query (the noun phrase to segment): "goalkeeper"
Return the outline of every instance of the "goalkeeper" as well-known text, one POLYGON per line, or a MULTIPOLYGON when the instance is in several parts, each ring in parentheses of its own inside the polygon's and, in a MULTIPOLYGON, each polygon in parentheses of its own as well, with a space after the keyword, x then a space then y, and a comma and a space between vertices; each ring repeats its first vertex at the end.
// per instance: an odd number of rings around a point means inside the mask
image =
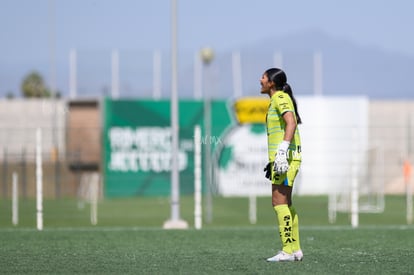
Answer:
POLYGON ((269 95, 270 102, 266 118, 266 124, 268 140, 268 154, 269 162, 265 169, 266 177, 270 179, 272 183, 272 204, 278 220, 280 237, 282 244, 282 251, 266 260, 271 262, 288 261, 300 261, 303 257, 299 239, 299 220, 295 209, 292 204, 292 190, 294 181, 301 163, 301 148, 300 137, 297 125, 301 123, 301 119, 298 113, 296 101, 291 88, 287 81, 286 74, 281 69, 275 68, 271 68, 263 74, 260 82, 261 86, 261 93, 269 95))

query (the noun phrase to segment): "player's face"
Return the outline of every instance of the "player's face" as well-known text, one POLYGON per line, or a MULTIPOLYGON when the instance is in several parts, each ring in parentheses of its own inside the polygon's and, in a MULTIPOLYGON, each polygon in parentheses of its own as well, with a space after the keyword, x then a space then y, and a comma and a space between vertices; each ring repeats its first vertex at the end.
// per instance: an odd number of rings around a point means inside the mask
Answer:
POLYGON ((265 74, 263 74, 260 81, 261 87, 261 94, 269 94, 271 88, 272 82, 270 82, 267 75, 265 74))

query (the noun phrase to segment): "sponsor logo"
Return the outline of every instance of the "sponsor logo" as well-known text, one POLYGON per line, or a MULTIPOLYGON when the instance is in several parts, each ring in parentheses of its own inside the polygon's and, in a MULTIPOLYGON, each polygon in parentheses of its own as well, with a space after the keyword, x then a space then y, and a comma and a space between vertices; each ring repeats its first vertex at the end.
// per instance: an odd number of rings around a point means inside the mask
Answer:
MULTIPOLYGON (((110 153, 110 159, 108 167, 111 171, 120 172, 162 172, 171 171, 172 167, 172 157, 171 153, 172 143, 172 135, 170 127, 142 127, 138 128, 124 127, 112 127, 109 131, 110 153)), ((179 171, 185 170, 188 165, 188 155, 187 151, 193 150, 193 145, 192 140, 181 140, 180 148, 178 154, 179 171)))

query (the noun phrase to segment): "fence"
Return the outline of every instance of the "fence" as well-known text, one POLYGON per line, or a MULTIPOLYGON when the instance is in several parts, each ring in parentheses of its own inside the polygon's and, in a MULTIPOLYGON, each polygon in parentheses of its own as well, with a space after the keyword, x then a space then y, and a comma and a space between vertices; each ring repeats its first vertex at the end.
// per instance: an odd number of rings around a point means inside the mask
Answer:
MULTIPOLYGON (((249 50, 214 53, 211 60, 203 58, 202 51, 191 52, 182 50, 179 54, 178 83, 179 97, 197 99, 204 98, 225 98, 255 95, 259 94, 259 79, 266 68, 283 66, 290 75, 289 82, 295 83, 294 88, 299 94, 307 94, 322 93, 322 61, 320 52, 294 52, 288 51, 282 52, 276 49, 263 51, 258 54, 249 50)), ((156 50, 152 51, 126 50, 94 50, 72 49, 68 56, 68 65, 60 69, 61 75, 57 76, 60 87, 71 99, 82 98, 110 97, 115 98, 144 98, 161 99, 170 98, 170 88, 171 74, 170 53, 156 50), (69 78, 69 88, 67 84, 69 78)), ((326 79, 327 87, 331 86, 331 79, 326 79)))
MULTIPOLYGON (((101 105, 99 101, 78 101, 59 102, 65 112, 57 113, 58 121, 62 121, 63 127, 53 127, 52 113, 41 111, 45 103, 38 102, 39 111, 26 114, 25 123, 12 123, 19 120, 21 110, 25 110, 25 103, 33 107, 33 101, 1 101, 3 117, 1 121, 0 187, 0 197, 5 201, 12 197, 12 172, 18 173, 20 197, 30 200, 35 197, 35 131, 40 125, 43 132, 42 148, 44 193, 45 199, 62 199, 69 198, 82 201, 91 201, 90 194, 97 194, 89 189, 92 179, 99 178, 99 193, 101 198, 109 186, 113 192, 120 194, 118 188, 122 182, 138 184, 140 192, 128 191, 129 196, 143 197, 154 179, 158 180, 157 186, 161 188, 152 195, 168 196, 170 188, 168 171, 145 172, 138 178, 132 169, 126 177, 121 169, 110 174, 111 185, 106 176, 109 160, 110 132, 118 137, 115 149, 122 149, 126 146, 132 157, 136 157, 137 150, 143 150, 140 157, 145 157, 148 150, 158 150, 157 156, 167 156, 160 153, 168 143, 169 135, 168 101, 154 101, 132 100, 112 101, 108 99, 107 105, 101 105), (102 116, 108 116, 112 112, 116 119, 100 121, 102 116), (55 136, 61 137, 57 143, 53 142, 55 136), (131 138, 126 140, 124 134, 131 138)), ((349 211, 353 180, 357 179, 361 199, 376 199, 376 211, 383 209, 381 198, 384 194, 403 194, 412 180, 407 180, 403 173, 403 164, 408 161, 413 163, 413 102, 369 101, 365 98, 297 97, 304 122, 300 127, 303 143, 303 165, 295 186, 295 195, 338 194, 335 211, 349 211), (358 172, 353 172, 356 163, 358 172)), ((232 124, 231 101, 212 101, 212 136, 201 136, 204 143, 214 143, 213 150, 222 152, 212 158, 221 167, 234 167, 234 171, 214 170, 214 180, 209 187, 204 181, 203 191, 216 191, 214 198, 218 195, 233 196, 247 196, 242 189, 246 187, 248 193, 262 192, 257 196, 269 196, 266 182, 260 171, 266 160, 266 141, 262 125, 255 126, 232 124), (234 183, 229 193, 223 193, 223 185, 230 188, 230 183, 234 183), (234 189, 244 194, 233 194, 234 189)), ((181 104, 182 115, 187 128, 181 126, 182 132, 180 146, 188 156, 187 161, 193 163, 193 147, 192 141, 194 124, 200 123, 203 127, 203 108, 205 101, 187 101, 181 104)), ((194 180, 193 173, 194 167, 190 164, 186 175, 181 174, 181 186, 186 188, 183 194, 192 195, 194 180)), ((368 210, 374 204, 369 200, 363 207, 368 210)), ((133 161, 129 157, 121 161, 133 161)), ((206 168, 203 164, 202 169, 205 175, 206 168)))
MULTIPOLYGON (((318 194, 318 186, 329 186, 333 178, 343 178, 337 173, 344 169, 343 165, 351 160, 344 158, 346 152, 357 146, 365 150, 377 148, 384 154, 383 169, 374 168, 376 172, 373 176, 383 179, 384 193, 404 193, 405 189, 402 170, 403 163, 407 160, 412 161, 414 119, 412 112, 414 102, 365 101, 364 115, 356 113, 356 106, 345 98, 331 98, 329 105, 331 109, 324 109, 326 104, 312 97, 298 97, 305 124, 300 125, 306 159, 300 178, 314 178, 318 181, 317 185, 301 183, 299 178, 298 193, 308 194, 312 191, 318 194), (355 118, 351 120, 360 124, 351 125, 339 124, 338 116, 349 120, 348 105, 352 105, 355 118), (361 127, 355 138, 352 133, 357 125, 361 127), (326 171, 326 165, 336 163, 331 170, 326 171), (319 163, 321 157, 323 163, 311 168, 313 163, 319 163), (317 111, 312 110, 315 106, 319 106, 317 111), (339 109, 343 104, 344 110, 339 109), (379 171, 382 175, 378 176, 379 171)), ((53 127, 52 113, 44 112, 45 102, 37 101, 40 112, 27 112, 23 115, 25 119, 21 119, 20 110, 30 110, 29 105, 34 110, 32 101, 2 101, 2 113, 0 137, 1 142, 0 153, 0 166, 2 186, 1 191, 3 197, 9 196, 11 173, 15 171, 19 172, 24 194, 31 195, 33 190, 29 187, 34 175, 35 130, 39 127, 43 128, 43 154, 47 195, 56 197, 76 194, 76 186, 82 171, 104 171, 100 167, 104 157, 103 137, 108 135, 101 126, 100 118, 104 111, 100 105, 95 102, 60 102, 61 109, 67 110, 57 114, 60 127, 53 127), (55 143, 54 137, 59 137, 55 143)), ((142 112, 146 112, 147 116, 141 117, 142 125, 150 125, 146 120, 150 116, 155 117, 160 115, 161 110, 168 108, 168 101, 144 103, 138 100, 129 107, 127 100, 121 109, 112 109, 118 117, 122 111, 127 115, 118 122, 124 124, 129 117, 134 121, 131 128, 134 133, 138 116, 142 116, 142 112), (147 108, 152 108, 154 114, 148 115, 147 108)), ((230 124, 232 114, 228 112, 228 103, 216 101, 213 111, 218 112, 217 117, 213 117, 213 142, 220 146, 226 138, 222 133, 230 124)), ((201 102, 188 102, 181 107, 187 110, 191 105, 192 111, 183 112, 189 124, 184 129, 182 135, 187 135, 181 145, 185 147, 183 152, 190 152, 193 126, 190 114, 198 121, 203 114, 201 102)), ((168 111, 158 118, 165 128, 169 125, 168 111)), ((243 154, 258 162, 252 152, 242 150, 243 154)), ((241 136, 237 138, 236 145, 240 143, 241 136)), ((265 147, 265 141, 257 141, 265 147)), ((192 178, 184 179, 189 184, 192 178)), ((264 150, 252 147, 254 151, 264 150)), ((164 141, 169 136, 162 135, 164 141)), ((155 120, 153 126, 159 126, 155 120)), ((168 181, 168 172, 164 180, 168 181)), ((202 139, 207 142, 208 136, 202 139)), ((135 134, 143 132, 145 128, 135 134)))

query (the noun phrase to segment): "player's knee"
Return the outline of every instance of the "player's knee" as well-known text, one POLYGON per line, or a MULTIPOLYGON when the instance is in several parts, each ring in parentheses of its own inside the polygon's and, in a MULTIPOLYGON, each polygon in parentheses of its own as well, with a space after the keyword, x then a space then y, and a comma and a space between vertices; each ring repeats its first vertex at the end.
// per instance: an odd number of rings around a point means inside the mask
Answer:
POLYGON ((287 198, 283 197, 273 197, 272 200, 272 206, 274 207, 279 205, 288 204, 289 204, 289 202, 287 198))

